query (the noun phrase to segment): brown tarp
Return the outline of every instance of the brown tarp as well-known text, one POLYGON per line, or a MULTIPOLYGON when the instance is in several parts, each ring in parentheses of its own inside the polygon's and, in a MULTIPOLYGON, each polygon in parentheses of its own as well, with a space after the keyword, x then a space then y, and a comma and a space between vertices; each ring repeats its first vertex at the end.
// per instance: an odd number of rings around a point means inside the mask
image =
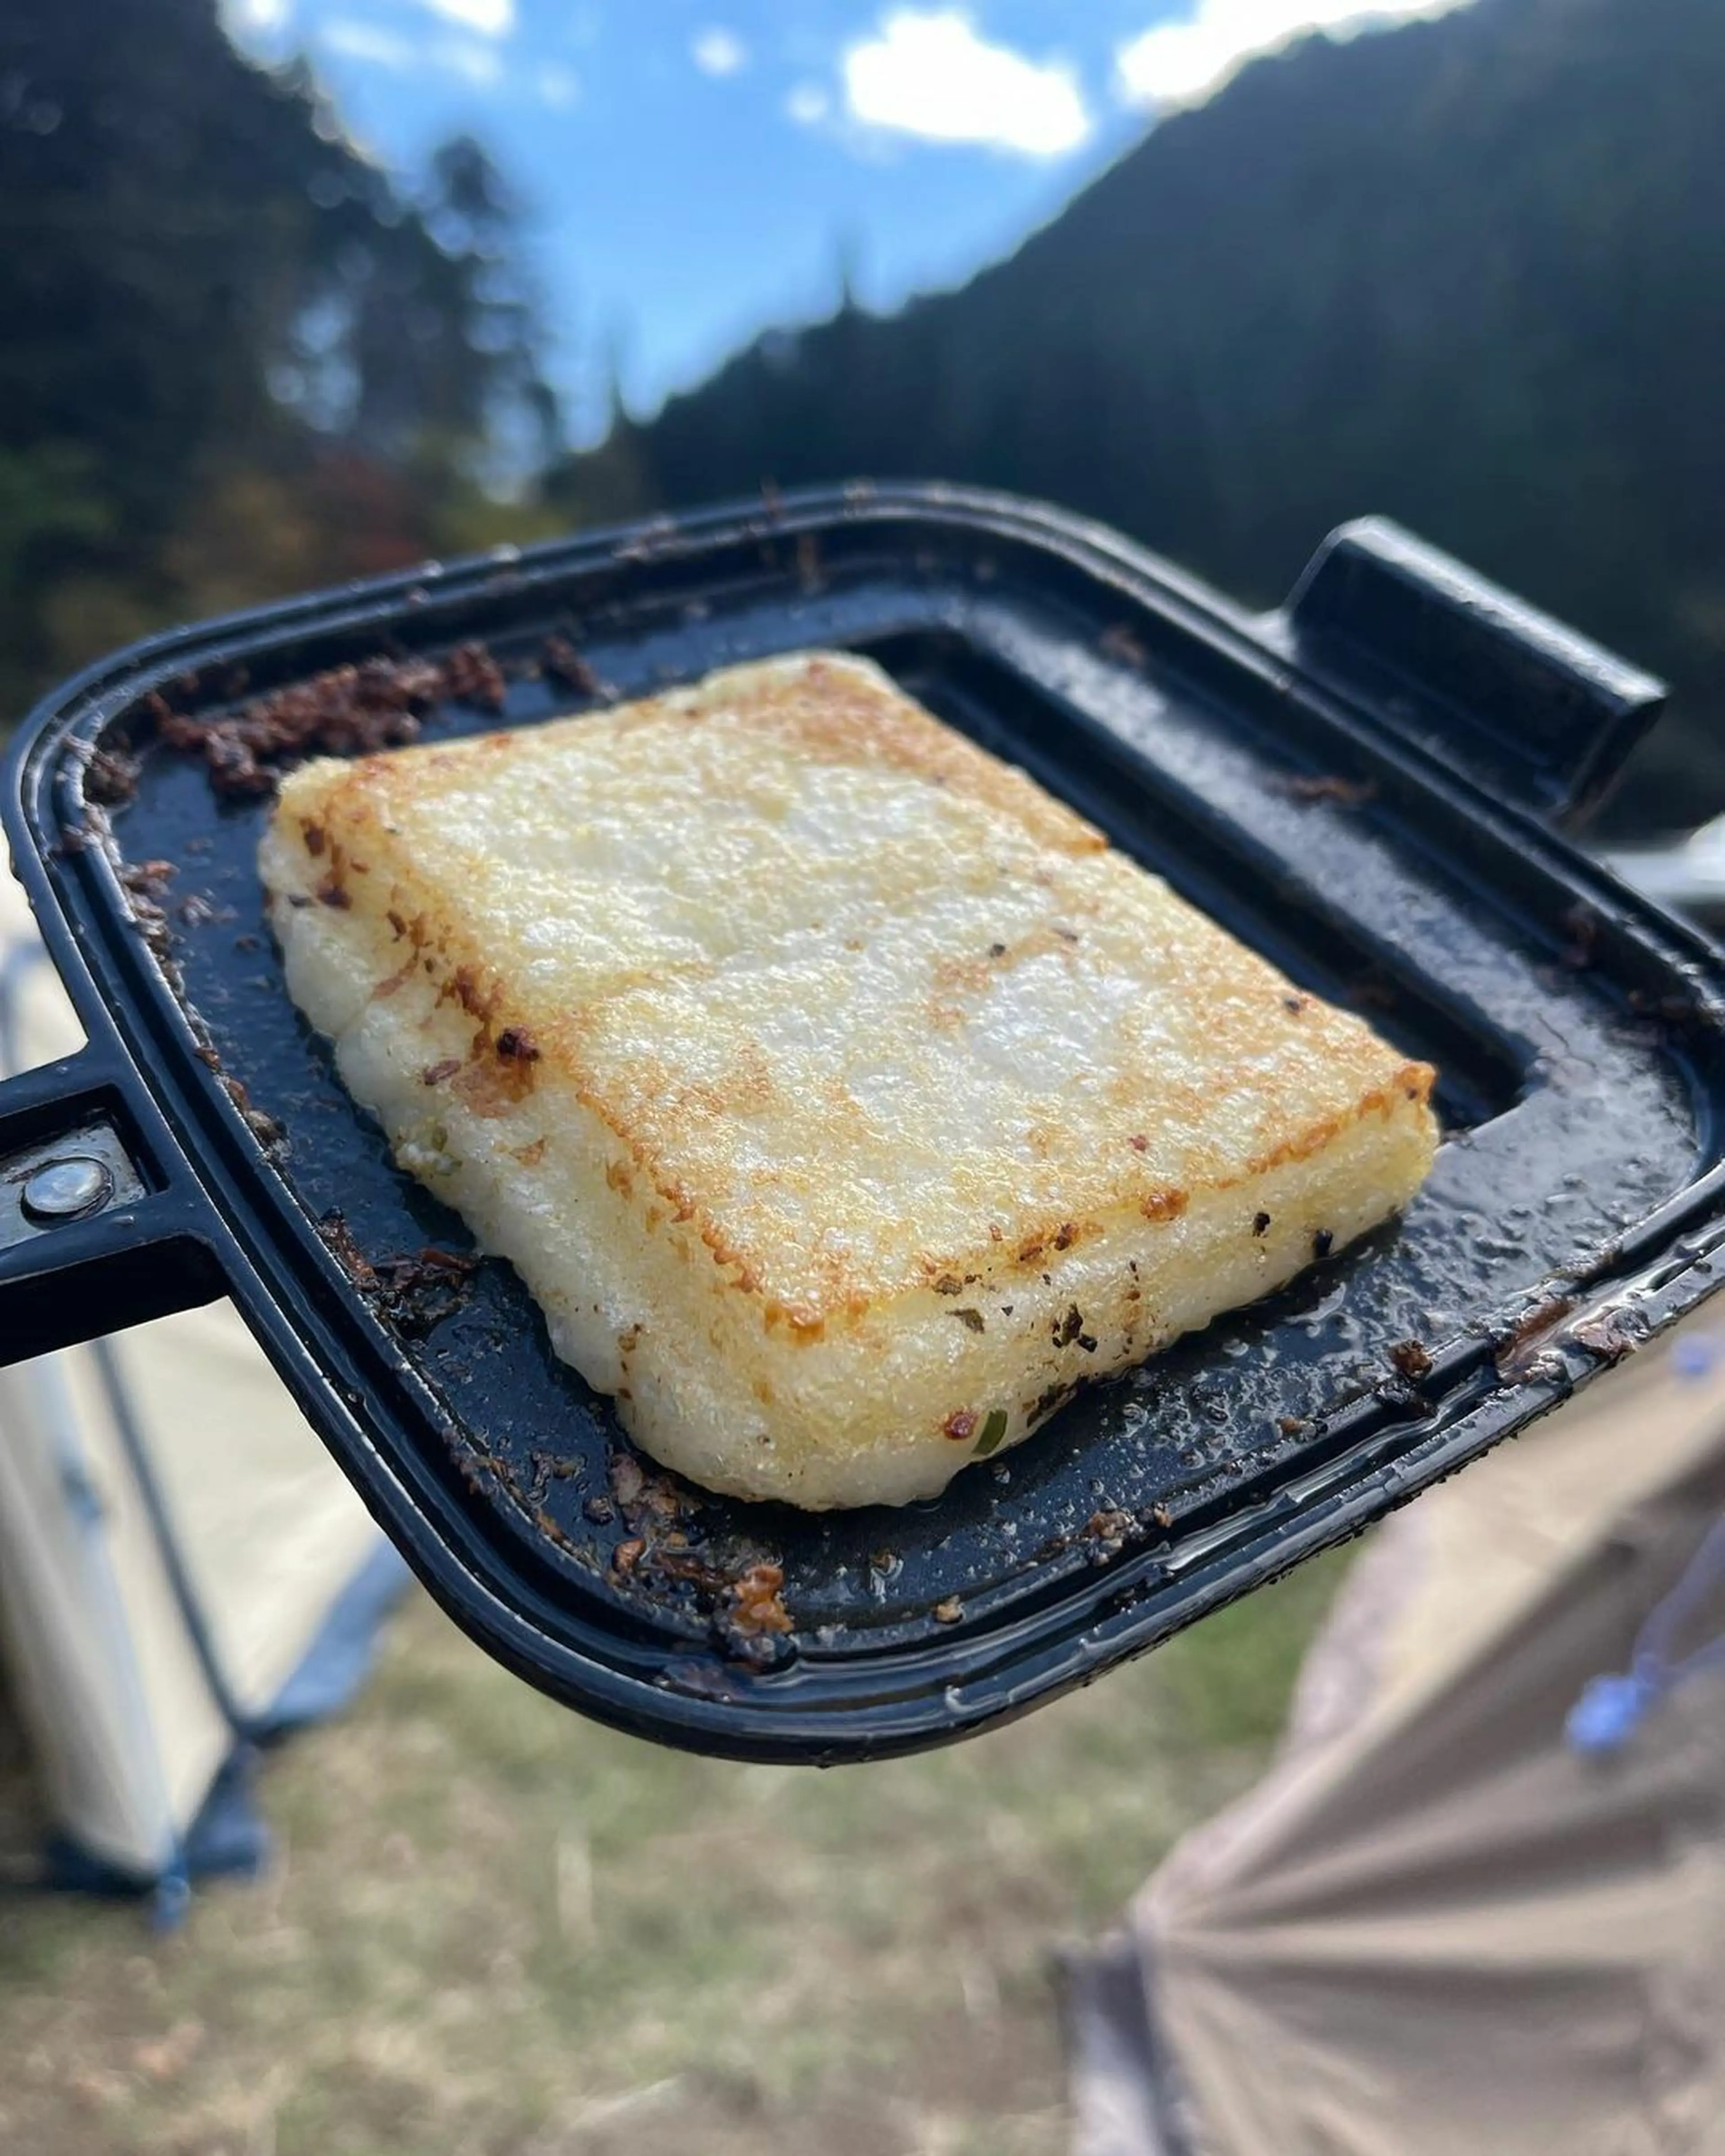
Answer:
MULTIPOLYGON (((1281 1757, 1254 1792, 1178 1845, 1131 1907, 1125 1928, 1074 1971, 1076 2156, 1706 2156, 1725 2148, 1725 1672, 1699 1673, 1652 1706, 1616 1753, 1588 1758, 1565 1740, 1566 1717, 1593 1677, 1628 1669, 1643 1622, 1677 1584, 1725 1504, 1725 1321, 1708 1312, 1609 1374, 1561 1412, 1387 1522, 1366 1548, 1306 1666, 1281 1757)), ((1715 1580, 1682 1623, 1685 1650, 1725 1630, 1725 1589, 1715 1580)))

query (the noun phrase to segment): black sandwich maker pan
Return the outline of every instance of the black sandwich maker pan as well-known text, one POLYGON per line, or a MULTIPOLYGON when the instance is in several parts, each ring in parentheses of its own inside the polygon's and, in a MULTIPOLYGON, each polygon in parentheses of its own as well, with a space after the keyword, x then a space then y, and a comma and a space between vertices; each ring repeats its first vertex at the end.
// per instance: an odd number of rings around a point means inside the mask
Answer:
POLYGON ((316 1430, 436 1597, 490 1653, 569 1705, 649 1738, 742 1758, 829 1763, 898 1753, 963 1736, 1090 1678, 1363 1526, 1529 1422, 1704 1297, 1725 1260, 1725 971, 1710 944, 1638 898, 1555 834, 1594 801, 1660 706, 1659 685, 1383 522, 1351 525, 1326 542, 1283 611, 1255 619, 1109 532, 1038 506, 945 487, 854 487, 666 521, 347 588, 155 639, 87 671, 33 714, 11 754, 3 808, 14 861, 89 1037, 81 1053, 0 1087, 0 1358, 15 1360, 225 1294, 235 1301, 316 1430), (968 1468, 936 1504, 817 1517, 703 1496, 659 1474, 623 1440, 608 1404, 553 1357, 535 1306, 506 1265, 479 1259, 461 1223, 399 1171, 286 997, 254 867, 272 766, 287 746, 454 737, 696 677, 718 665, 812 644, 869 653, 936 713, 1033 775, 1284 971, 1438 1066, 1445 1140, 1430 1184, 1404 1219, 1119 1380, 1085 1389, 1022 1448, 968 1468))

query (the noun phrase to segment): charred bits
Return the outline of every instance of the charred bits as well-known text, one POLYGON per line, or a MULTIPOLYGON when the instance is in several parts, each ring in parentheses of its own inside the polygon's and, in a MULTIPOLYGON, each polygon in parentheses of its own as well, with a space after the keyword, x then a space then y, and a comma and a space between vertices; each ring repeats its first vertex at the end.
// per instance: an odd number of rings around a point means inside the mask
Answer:
POLYGON ((423 717, 441 697, 460 700, 495 712, 503 707, 503 674, 484 644, 469 641, 442 660, 378 658, 331 669, 253 699, 233 711, 202 717, 177 711, 159 694, 149 699, 158 737, 167 747, 203 761, 216 793, 228 798, 259 798, 273 793, 280 767, 316 753, 358 756, 410 743, 418 737, 423 717))
POLYGON ((442 665, 443 684, 445 695, 493 713, 502 711, 506 692, 503 673, 486 647, 478 641, 469 641, 458 647, 442 665))
POLYGON ((429 1245, 418 1251, 372 1262, 359 1248, 348 1222, 339 1209, 331 1209, 319 1222, 319 1233, 361 1295, 397 1331, 409 1338, 422 1338, 465 1305, 480 1260, 476 1255, 449 1251, 429 1245))
POLYGON ((92 751, 85 769, 83 791, 85 802, 101 807, 119 807, 129 803, 136 794, 140 767, 137 758, 119 748, 103 747, 92 751))
POLYGON ((1498 1346, 1495 1359, 1497 1375, 1506 1383, 1519 1383, 1531 1376, 1540 1355, 1574 1305, 1573 1297, 1556 1295, 1529 1309, 1498 1346))
POLYGON ((1571 1337, 1587 1353, 1608 1364, 1616 1364, 1642 1345, 1645 1335, 1642 1322, 1627 1311, 1611 1311, 1579 1322, 1572 1328, 1571 1337))
POLYGON ((614 1573, 634 1588, 675 1602, 690 1603, 708 1622, 712 1644, 726 1656, 761 1671, 776 1666, 790 1654, 793 1622, 783 1601, 783 1569, 776 1555, 739 1537, 704 1534, 700 1498, 675 1477, 646 1466, 631 1452, 614 1452, 610 1464, 611 1502, 589 1500, 584 1510, 597 1522, 600 1506, 620 1518, 626 1534, 613 1560, 614 1573))
POLYGON ((598 698, 606 691, 595 670, 566 636, 556 633, 546 639, 541 648, 540 660, 542 675, 578 694, 598 698))
POLYGON ((1409 1338, 1393 1345, 1389 1353, 1389 1359, 1393 1368, 1399 1376, 1411 1383, 1419 1381, 1430 1374, 1433 1368, 1433 1358, 1426 1348, 1417 1340, 1409 1338))

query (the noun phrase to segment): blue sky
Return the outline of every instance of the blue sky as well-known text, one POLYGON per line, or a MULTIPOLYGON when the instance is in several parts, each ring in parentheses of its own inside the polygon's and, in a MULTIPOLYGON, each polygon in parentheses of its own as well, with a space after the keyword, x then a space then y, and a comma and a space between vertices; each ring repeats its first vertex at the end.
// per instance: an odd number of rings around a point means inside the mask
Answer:
POLYGON ((829 311, 845 258, 865 302, 890 307, 915 291, 957 281, 1014 244, 1138 136, 1159 110, 1200 99, 1245 55, 1314 27, 1348 29, 1362 16, 1437 13, 1455 0, 223 0, 230 33, 259 58, 308 54, 357 140, 382 164, 411 174, 439 139, 464 130, 482 139, 531 205, 529 242, 552 335, 550 365, 579 434, 593 425, 608 349, 619 350, 629 402, 642 411, 697 378, 762 326, 829 311))

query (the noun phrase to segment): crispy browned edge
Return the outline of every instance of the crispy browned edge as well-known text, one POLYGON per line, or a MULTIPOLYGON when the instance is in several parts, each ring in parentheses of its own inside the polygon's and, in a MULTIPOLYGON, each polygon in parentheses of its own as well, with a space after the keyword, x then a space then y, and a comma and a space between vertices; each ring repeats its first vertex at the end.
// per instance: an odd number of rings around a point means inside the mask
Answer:
MULTIPOLYGON (((763 1322, 806 1342, 819 1338, 834 1317, 859 1317, 875 1301, 920 1286, 945 1293, 1029 1272, 1102 1229, 1127 1208, 1116 1204, 1096 1217, 1053 1218, 1010 1241, 992 1224, 990 1249, 915 1258, 899 1286, 871 1297, 834 1258, 819 1293, 793 1299, 766 1294, 758 1255, 733 1244, 700 1199, 665 1168, 651 1146, 599 1090, 567 1029, 553 1041, 506 1019, 506 989, 444 924, 434 932, 424 910, 408 917, 392 909, 382 916, 408 955, 374 993, 389 995, 420 968, 439 981, 438 1002, 454 1001, 476 1028, 465 1063, 427 1073, 428 1083, 449 1082, 470 1111, 485 1117, 506 1112, 530 1094, 544 1058, 551 1054, 580 1104, 603 1123, 630 1157, 608 1171, 613 1187, 632 1197, 638 1173, 651 1189, 644 1223, 650 1234, 666 1220, 691 1226, 740 1295, 763 1297, 763 1322)), ((1108 851, 1104 836, 1029 779, 968 742, 897 692, 817 657, 794 672, 780 666, 768 675, 768 694, 751 696, 750 721, 773 729, 788 748, 833 762, 887 762, 1014 817, 1036 843, 1071 857, 1108 851)), ((404 772, 434 773, 522 743, 523 736, 505 731, 452 744, 381 752, 339 766, 314 767, 324 778, 319 814, 295 818, 307 855, 326 865, 316 896, 338 909, 352 906, 351 876, 371 873, 357 849, 382 819, 372 791, 382 781, 398 787, 404 772)), ((1427 1106, 1436 1073, 1425 1062, 1405 1060, 1343 1112, 1324 1117, 1229 1175, 1203 1180, 1205 1192, 1221 1192, 1319 1152, 1368 1115, 1393 1116, 1400 1103, 1427 1106)), ((623 730, 661 721, 669 709, 698 721, 725 676, 687 690, 609 711, 603 721, 623 730)), ((1188 1209, 1191 1190, 1152 1188, 1133 1202, 1147 1221, 1169 1221, 1188 1209)), ((985 960, 952 963, 951 988, 978 985, 985 960)), ((536 747, 592 718, 548 721, 531 737, 536 747)), ((523 1166, 535 1165, 544 1141, 517 1150, 523 1166)))

